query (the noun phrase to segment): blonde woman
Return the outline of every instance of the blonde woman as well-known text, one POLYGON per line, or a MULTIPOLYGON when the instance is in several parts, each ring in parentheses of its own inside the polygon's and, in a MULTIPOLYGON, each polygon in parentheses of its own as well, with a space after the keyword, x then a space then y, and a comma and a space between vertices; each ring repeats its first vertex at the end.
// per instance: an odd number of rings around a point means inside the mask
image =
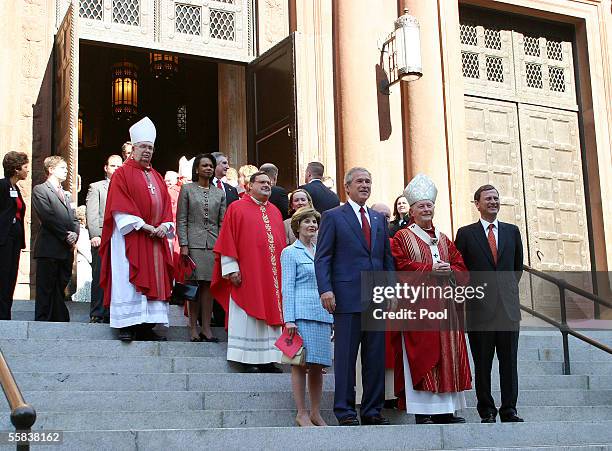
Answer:
POLYGON ((330 336, 333 319, 332 315, 323 309, 320 301, 315 274, 314 258, 316 247, 313 241, 319 228, 320 214, 311 207, 304 207, 297 210, 291 219, 291 225, 293 232, 298 239, 291 245, 285 248, 281 255, 283 307, 285 326, 291 336, 298 333, 303 340, 306 353, 306 366, 292 366, 292 387, 297 409, 296 422, 298 426, 325 426, 326 424, 320 413, 320 405, 323 383, 323 368, 331 366, 332 361, 330 336), (306 378, 307 374, 310 399, 310 413, 306 410, 305 396, 306 378))
POLYGON ((249 180, 252 175, 258 172, 258 168, 252 165, 244 165, 239 168, 238 173, 238 184, 237 188, 240 199, 247 192, 249 180))
MULTIPOLYGON (((291 228, 291 218, 296 211, 300 208, 307 206, 314 209, 311 195, 304 189, 299 188, 290 193, 289 198, 289 208, 288 212, 289 216, 284 222, 285 231, 287 238, 287 245, 293 244, 297 239, 291 228)), ((315 244, 316 242, 316 236, 315 238, 315 244)))

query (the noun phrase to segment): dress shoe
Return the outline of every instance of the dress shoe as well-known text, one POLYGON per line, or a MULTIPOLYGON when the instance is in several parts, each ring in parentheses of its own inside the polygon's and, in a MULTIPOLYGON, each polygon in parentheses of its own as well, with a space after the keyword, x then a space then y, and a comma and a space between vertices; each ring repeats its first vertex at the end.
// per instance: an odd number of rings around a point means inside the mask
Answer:
POLYGON ((517 414, 509 414, 511 415, 500 416, 501 423, 502 422, 524 422, 524 420, 516 415, 517 414))
POLYGON ((481 418, 481 423, 496 423, 496 416, 492 414, 486 416, 481 418))
POLYGON ((219 341, 219 339, 213 336, 209 338, 205 334, 200 332, 199 335, 200 341, 203 342, 218 343, 219 341))
POLYGON ((342 426, 359 426, 360 424, 357 418, 356 417, 351 415, 338 420, 339 425, 342 426))
POLYGON ((399 401, 396 397, 395 399, 387 400, 384 401, 384 403, 383 407, 386 409, 398 409, 398 403, 399 401))
POLYGON ((416 424, 435 424, 431 416, 429 415, 415 414, 415 420, 416 424))
POLYGON ((118 339, 124 342, 131 342, 134 338, 134 333, 133 331, 130 327, 127 327, 119 329, 118 335, 118 339))
POLYGON ((89 323, 102 323, 102 318, 98 317, 92 316, 89 321, 89 323))
POLYGON ((281 373, 283 372, 281 368, 277 367, 274 363, 269 363, 267 364, 257 365, 261 373, 281 373))
POLYGON ((432 415, 432 419, 434 423, 439 424, 458 424, 466 422, 465 418, 454 415, 455 414, 447 413, 449 414, 444 414, 432 415))
POLYGON ((376 415, 374 416, 362 416, 361 419, 361 424, 364 425, 390 425, 390 422, 386 418, 381 415, 376 415))
POLYGON ((260 371, 258 367, 254 365, 250 364, 241 364, 242 368, 242 373, 248 373, 252 374, 255 373, 259 373, 260 371))
POLYGON ((138 331, 136 335, 136 339, 140 341, 167 341, 166 337, 158 334, 152 330, 150 329, 142 329, 138 331))

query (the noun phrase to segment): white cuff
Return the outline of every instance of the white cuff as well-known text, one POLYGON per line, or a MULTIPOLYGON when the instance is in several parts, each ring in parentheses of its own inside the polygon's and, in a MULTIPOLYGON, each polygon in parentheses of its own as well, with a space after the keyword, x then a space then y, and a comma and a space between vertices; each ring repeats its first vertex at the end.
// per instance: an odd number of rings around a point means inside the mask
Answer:
POLYGON ((114 212, 113 216, 115 223, 121 234, 121 235, 125 236, 126 235, 134 230, 139 230, 145 223, 143 219, 139 217, 132 215, 124 213, 118 212, 114 212))
POLYGON ((232 273, 240 271, 238 262, 235 258, 227 256, 221 255, 221 263, 222 277, 232 273))

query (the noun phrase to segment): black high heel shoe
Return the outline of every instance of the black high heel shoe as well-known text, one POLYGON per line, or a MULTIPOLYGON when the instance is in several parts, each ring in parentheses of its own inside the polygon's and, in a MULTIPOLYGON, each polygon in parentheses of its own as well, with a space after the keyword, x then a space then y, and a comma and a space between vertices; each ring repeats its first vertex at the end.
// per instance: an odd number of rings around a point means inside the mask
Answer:
POLYGON ((202 333, 199 334, 200 340, 200 341, 204 342, 217 343, 219 342, 219 339, 213 336, 209 338, 207 337, 202 333))

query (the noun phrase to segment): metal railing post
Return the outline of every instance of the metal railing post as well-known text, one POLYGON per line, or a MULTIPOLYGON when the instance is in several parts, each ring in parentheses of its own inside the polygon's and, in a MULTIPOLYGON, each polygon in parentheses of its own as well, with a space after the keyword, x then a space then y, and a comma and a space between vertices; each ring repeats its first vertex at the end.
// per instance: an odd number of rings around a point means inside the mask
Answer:
POLYGON ((569 350, 568 331, 566 309, 565 287, 561 284, 558 284, 560 298, 560 302, 561 324, 563 326, 561 330, 563 343, 563 354, 564 358, 563 369, 563 375, 570 375, 571 371, 569 350))

